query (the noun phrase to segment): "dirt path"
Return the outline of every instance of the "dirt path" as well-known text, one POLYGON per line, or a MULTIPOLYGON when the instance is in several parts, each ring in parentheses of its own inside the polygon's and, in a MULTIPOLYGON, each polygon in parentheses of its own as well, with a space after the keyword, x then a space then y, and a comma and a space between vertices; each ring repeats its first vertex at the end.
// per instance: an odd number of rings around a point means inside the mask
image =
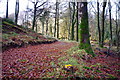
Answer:
POLYGON ((56 61, 56 63, 58 58, 66 55, 65 51, 74 46, 77 45, 76 43, 72 42, 68 43, 70 42, 63 42, 59 41, 51 44, 44 44, 32 46, 28 46, 27 48, 13 48, 9 50, 2 53, 2 60, 3 68, 2 66, 3 70, 2 71, 3 77, 21 78, 39 78, 44 76, 45 74, 46 76, 46 72, 51 72, 52 68, 53 69, 51 65, 50 64, 51 61, 56 61))

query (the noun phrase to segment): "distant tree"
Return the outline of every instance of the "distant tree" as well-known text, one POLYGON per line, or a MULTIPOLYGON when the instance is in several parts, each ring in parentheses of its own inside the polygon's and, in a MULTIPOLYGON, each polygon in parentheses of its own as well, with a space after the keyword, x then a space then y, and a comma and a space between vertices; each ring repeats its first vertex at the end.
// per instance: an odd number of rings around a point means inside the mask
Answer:
POLYGON ((15 24, 17 24, 18 20, 19 8, 19 0, 16 0, 15 13, 15 24))
POLYGON ((116 22, 115 20, 116 24, 116 32, 115 30, 116 34, 115 32, 116 36, 116 40, 115 43, 117 46, 118 52, 120 49, 119 50, 120 46, 120 26, 119 28, 120 24, 120 0, 117 4, 117 2, 115 2, 116 6, 116 22))
POLYGON ((54 37, 56 37, 56 29, 57 17, 57 1, 56 3, 56 7, 55 12, 56 10, 55 15, 55 20, 54 31, 54 37))
POLYGON ((59 4, 58 0, 56 0, 56 4, 55 15, 55 20, 54 33, 54 37, 60 38, 59 37, 59 4), (57 32, 57 36, 56 34, 57 32))
POLYGON ((46 2, 43 2, 40 6, 38 3, 42 2, 38 0, 33 0, 35 1, 32 0, 28 0, 31 1, 33 3, 34 7, 34 9, 32 11, 31 9, 29 10, 33 12, 33 20, 32 24, 33 22, 32 29, 34 30, 36 23, 36 19, 37 21, 38 16, 40 16, 40 15, 43 11, 44 9, 39 7, 43 6, 46 2))
POLYGON ((6 11, 6 18, 8 18, 8 0, 7 0, 6 11))
POLYGON ((78 16, 81 16, 80 31, 79 35, 80 33, 80 47, 79 45, 80 49, 84 49, 85 49, 85 50, 87 53, 93 55, 91 56, 95 56, 95 54, 94 54, 92 49, 91 46, 89 36, 90 38, 89 31, 88 18, 87 5, 87 0, 84 1, 86 2, 80 2, 78 3, 80 7, 81 8, 77 11, 82 14, 78 16))
POLYGON ((40 16, 39 20, 41 21, 42 25, 42 34, 44 34, 44 30, 45 18, 44 14, 41 16, 40 16))
POLYGON ((97 23, 98 28, 99 40, 99 47, 101 44, 101 31, 100 27, 99 14, 99 1, 97 0, 97 19, 98 25, 97 23))
POLYGON ((102 38, 101 43, 101 47, 103 47, 104 43, 103 45, 104 41, 104 34, 105 30, 104 32, 104 27, 105 15, 104 16, 105 12, 105 9, 107 1, 108 0, 103 0, 103 5, 102 18, 102 38))
POLYGON ((49 11, 47 11, 49 10, 45 11, 45 16, 46 20, 45 18, 46 22, 46 35, 48 35, 48 27, 49 15, 49 11))
POLYGON ((109 13, 110 25, 110 36, 112 42, 112 26, 111 13, 111 8, 112 8, 110 0, 109 1, 108 3, 109 7, 109 13))
POLYGON ((68 33, 68 41, 71 37, 70 38, 71 34, 70 36, 71 29, 71 25, 72 21, 71 12, 72 8, 71 10, 71 2, 69 2, 69 20, 68 33))
POLYGON ((11 19, 14 23, 14 17, 15 17, 14 13, 12 13, 8 15, 9 19, 11 19))
POLYGON ((56 18, 57 24, 56 22, 57 28, 57 38, 59 38, 59 4, 58 0, 56 0, 56 16, 57 14, 56 18))

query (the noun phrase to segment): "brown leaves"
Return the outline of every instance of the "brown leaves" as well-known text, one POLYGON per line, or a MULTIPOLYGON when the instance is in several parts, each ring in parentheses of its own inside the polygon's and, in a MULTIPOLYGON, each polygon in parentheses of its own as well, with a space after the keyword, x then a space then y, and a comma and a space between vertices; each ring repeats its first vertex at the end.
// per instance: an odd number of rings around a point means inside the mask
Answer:
MULTIPOLYGON (((29 46, 26 48, 14 48, 7 51, 3 52, 3 62, 4 66, 3 67, 3 71, 2 69, 4 77, 6 76, 7 77, 16 77, 14 76, 21 78, 40 78, 46 75, 47 72, 51 72, 54 71, 54 68, 50 66, 52 65, 49 63, 53 61, 57 67, 56 63, 57 65, 58 61, 57 63, 58 60, 56 60, 60 57, 65 56, 65 52, 64 51, 77 44, 73 43, 61 42, 54 42, 56 43, 48 44, 44 44, 33 46, 29 46), (63 44, 65 45, 62 45, 63 44)), ((48 77, 50 77, 49 75, 48 77)))

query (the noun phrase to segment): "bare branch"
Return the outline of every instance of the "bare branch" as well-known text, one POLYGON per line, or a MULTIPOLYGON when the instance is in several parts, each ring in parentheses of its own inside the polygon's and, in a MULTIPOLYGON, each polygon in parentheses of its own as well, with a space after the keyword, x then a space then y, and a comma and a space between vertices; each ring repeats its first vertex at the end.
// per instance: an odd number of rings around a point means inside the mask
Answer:
POLYGON ((42 4, 37 7, 38 8, 45 4, 47 2, 43 2, 42 4))

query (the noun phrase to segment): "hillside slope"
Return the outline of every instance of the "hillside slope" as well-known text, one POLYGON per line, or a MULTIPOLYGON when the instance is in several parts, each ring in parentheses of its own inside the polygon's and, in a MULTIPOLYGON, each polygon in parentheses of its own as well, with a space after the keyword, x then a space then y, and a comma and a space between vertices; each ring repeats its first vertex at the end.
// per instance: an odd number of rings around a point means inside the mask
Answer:
POLYGON ((21 47, 29 45, 33 45, 40 44, 45 43, 43 44, 47 43, 51 43, 57 41, 56 39, 48 37, 44 37, 42 34, 34 32, 33 30, 23 27, 19 25, 16 25, 11 21, 7 19, 2 19, 2 47, 3 51, 10 48, 17 47, 21 47))

